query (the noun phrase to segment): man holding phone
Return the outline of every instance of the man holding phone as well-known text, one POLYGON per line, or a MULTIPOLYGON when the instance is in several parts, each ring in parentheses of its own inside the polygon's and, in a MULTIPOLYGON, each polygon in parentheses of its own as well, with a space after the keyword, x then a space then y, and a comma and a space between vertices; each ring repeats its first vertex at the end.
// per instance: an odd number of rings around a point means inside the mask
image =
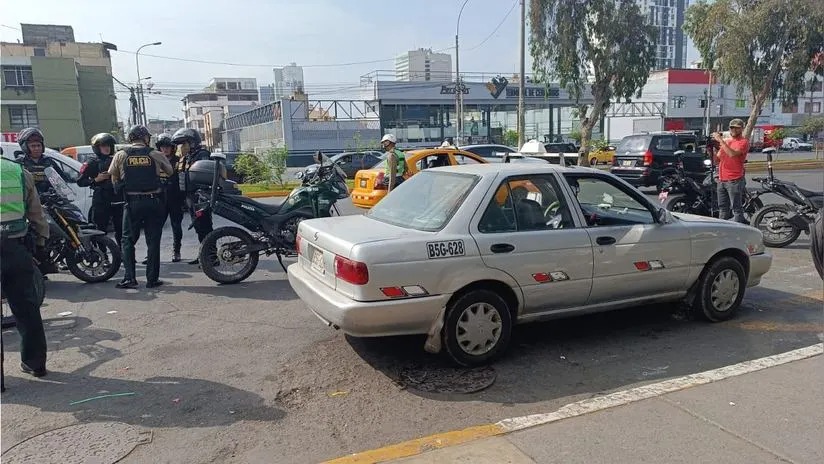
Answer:
POLYGON ((738 118, 731 120, 729 126, 731 138, 725 139, 718 133, 713 133, 712 137, 718 144, 719 148, 716 154, 719 170, 719 179, 717 190, 719 218, 724 219, 732 217, 735 222, 748 224, 744 216, 743 201, 746 185, 744 166, 749 149, 749 142, 743 135, 744 122, 738 118))
POLYGON ((92 137, 91 142, 92 149, 97 158, 88 160, 81 168, 81 174, 77 182, 80 187, 91 187, 93 191, 92 206, 92 221, 98 229, 104 232, 108 232, 109 222, 113 223, 117 244, 121 247, 124 199, 121 193, 115 191, 108 172, 115 150, 116 139, 110 133, 101 133, 92 137))

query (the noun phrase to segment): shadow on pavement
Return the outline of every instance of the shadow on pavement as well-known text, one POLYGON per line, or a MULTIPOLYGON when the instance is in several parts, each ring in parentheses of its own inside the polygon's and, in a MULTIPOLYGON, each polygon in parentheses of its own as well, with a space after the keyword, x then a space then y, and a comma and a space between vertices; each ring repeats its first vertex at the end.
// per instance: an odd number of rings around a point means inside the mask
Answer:
MULTIPOLYGON (((466 395, 424 393, 409 389, 412 393, 429 399, 451 401, 485 401, 508 404, 530 403, 574 396, 585 398, 632 385, 691 374, 812 345, 820 341, 818 335, 824 328, 821 300, 760 287, 749 292, 736 318, 730 321, 714 324, 700 320, 691 320, 675 305, 649 306, 516 327, 507 353, 493 365, 498 378, 491 387, 476 394, 466 395)), ((403 376, 412 367, 423 375, 450 365, 445 355, 431 355, 423 352, 424 336, 361 339, 347 336, 348 343, 358 355, 374 368, 403 386, 403 376)))
MULTIPOLYGON (((263 398, 253 393, 212 381, 170 376, 151 377, 144 380, 121 378, 96 377, 91 373, 98 367, 121 356, 120 351, 97 343, 106 340, 118 340, 122 337, 117 332, 93 328, 89 319, 83 317, 44 321, 50 341, 65 338, 56 348, 50 346, 50 350, 78 347, 81 353, 89 357, 90 362, 72 372, 50 372, 38 381, 10 369, 18 364, 17 349, 19 338, 14 330, 4 331, 4 342, 12 353, 7 353, 8 368, 7 391, 1 396, 4 404, 28 405, 44 412, 71 413, 80 422, 117 421, 145 427, 204 427, 229 425, 242 420, 275 421, 285 418, 285 412, 266 404, 263 398), (124 393, 129 395, 76 402, 103 395, 124 393)), ((123 371, 124 378, 129 375, 128 371, 123 371)))

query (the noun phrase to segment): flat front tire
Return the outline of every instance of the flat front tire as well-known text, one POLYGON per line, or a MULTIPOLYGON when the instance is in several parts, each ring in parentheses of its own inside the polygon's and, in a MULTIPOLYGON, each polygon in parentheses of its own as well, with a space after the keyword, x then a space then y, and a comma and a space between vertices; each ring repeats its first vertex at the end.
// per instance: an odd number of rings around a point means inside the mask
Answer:
POLYGON ((447 308, 442 334, 447 354, 457 364, 468 367, 486 364, 505 351, 511 338, 512 324, 510 309, 504 299, 496 293, 488 290, 472 290, 453 301, 447 308))

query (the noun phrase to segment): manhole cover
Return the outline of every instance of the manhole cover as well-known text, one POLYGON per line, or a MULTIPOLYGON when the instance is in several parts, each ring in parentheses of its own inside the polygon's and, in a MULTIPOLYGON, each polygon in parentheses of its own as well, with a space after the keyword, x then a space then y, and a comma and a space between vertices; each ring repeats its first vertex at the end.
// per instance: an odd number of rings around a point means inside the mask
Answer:
POLYGON ((477 392, 491 386, 497 377, 494 368, 487 366, 475 368, 466 368, 438 366, 411 366, 400 370, 400 382, 408 388, 431 393, 459 393, 463 394, 477 392))
POLYGON ((83 463, 114 463, 126 456, 138 445, 149 442, 151 438, 150 432, 142 432, 132 425, 116 422, 104 422, 74 425, 52 430, 30 438, 12 447, 2 454, 3 464, 22 463, 30 464, 41 463, 45 464, 56 463, 66 464, 83 463))

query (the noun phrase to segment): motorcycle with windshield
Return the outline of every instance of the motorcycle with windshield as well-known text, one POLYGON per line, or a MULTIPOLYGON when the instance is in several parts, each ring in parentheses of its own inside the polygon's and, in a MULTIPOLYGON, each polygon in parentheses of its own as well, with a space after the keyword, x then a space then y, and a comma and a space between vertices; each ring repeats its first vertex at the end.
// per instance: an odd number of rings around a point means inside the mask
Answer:
MULTIPOLYGON (((681 150, 675 152, 677 160, 674 171, 661 180, 659 198, 665 208, 670 211, 713 217, 718 217, 719 211, 717 205, 717 180, 714 165, 710 159, 705 159, 703 163, 707 170, 704 180, 700 183, 686 175, 681 157, 685 152, 681 150)), ((759 208, 763 207, 759 191, 749 189, 745 189, 743 205, 745 215, 751 218, 759 208)))
POLYGON ((190 183, 197 187, 195 215, 215 214, 243 227, 226 226, 217 228, 207 235, 202 242, 199 257, 202 269, 209 278, 219 283, 228 284, 241 282, 254 272, 258 264, 260 254, 275 255, 284 271, 283 257, 296 257, 296 241, 298 225, 302 220, 330 216, 334 213, 339 214, 336 202, 349 196, 345 173, 326 156, 319 152, 314 155, 319 167, 308 175, 304 172, 297 173, 302 185, 293 189, 281 204, 266 204, 241 195, 230 183, 220 178, 221 166, 225 159, 224 154, 212 154, 210 161, 204 160, 194 163, 190 171, 190 183), (205 184, 207 175, 211 176, 208 188, 205 184))
MULTIPOLYGON (((46 252, 43 257, 56 270, 62 263, 76 278, 89 283, 97 283, 107 281, 117 273, 121 264, 121 251, 114 240, 106 235, 104 231, 97 230, 95 225, 88 222, 84 215, 73 202, 75 195, 62 178, 52 167, 45 169, 45 174, 51 186, 49 190, 39 195, 49 227, 50 236, 45 245, 46 252)), ((39 262, 40 268, 44 275, 53 269, 46 269, 45 263, 39 262)))
POLYGON ((811 191, 800 188, 794 183, 780 180, 775 178, 773 170, 773 153, 777 150, 773 147, 769 147, 762 150, 766 155, 767 159, 768 176, 764 178, 754 178, 753 180, 761 184, 760 194, 772 193, 790 201, 792 204, 772 204, 762 207, 752 216, 751 225, 761 230, 765 246, 778 248, 790 245, 800 236, 801 232, 808 234, 819 210, 824 207, 824 192, 811 191))

